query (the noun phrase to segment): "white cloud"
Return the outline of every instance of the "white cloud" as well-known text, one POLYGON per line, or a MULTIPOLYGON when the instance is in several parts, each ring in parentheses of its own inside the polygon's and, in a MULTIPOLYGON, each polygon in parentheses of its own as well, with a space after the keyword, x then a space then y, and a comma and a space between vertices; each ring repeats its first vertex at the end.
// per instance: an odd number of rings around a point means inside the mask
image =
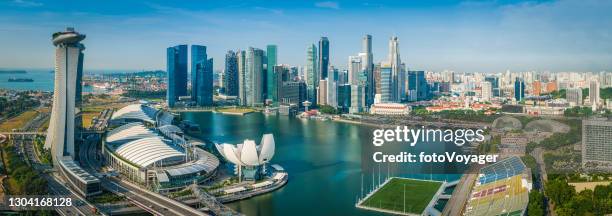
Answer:
POLYGON ((18 6, 25 7, 38 7, 43 6, 43 3, 33 1, 21 0, 14 0, 13 3, 18 6))
POLYGON ((340 9, 339 3, 337 2, 329 1, 326 1, 322 2, 316 2, 315 5, 316 7, 323 8, 336 9, 340 9))

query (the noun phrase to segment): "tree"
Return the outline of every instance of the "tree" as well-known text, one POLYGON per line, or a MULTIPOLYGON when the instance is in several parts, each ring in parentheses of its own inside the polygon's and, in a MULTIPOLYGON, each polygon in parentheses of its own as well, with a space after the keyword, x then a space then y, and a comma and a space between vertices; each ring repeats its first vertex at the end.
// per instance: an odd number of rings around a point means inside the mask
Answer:
POLYGON ((527 211, 527 215, 530 216, 544 216, 545 214, 544 200, 544 196, 538 191, 536 190, 532 190, 529 194, 529 202, 527 211))

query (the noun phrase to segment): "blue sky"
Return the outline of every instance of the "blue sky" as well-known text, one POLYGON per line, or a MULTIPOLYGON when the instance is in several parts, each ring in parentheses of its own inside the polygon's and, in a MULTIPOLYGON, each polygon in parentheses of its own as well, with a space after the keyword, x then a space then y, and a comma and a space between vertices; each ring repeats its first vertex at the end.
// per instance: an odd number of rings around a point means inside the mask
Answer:
POLYGON ((50 41, 50 34, 71 25, 87 35, 85 66, 87 70, 100 69, 165 69, 165 47, 181 44, 205 44, 217 70, 222 68, 224 55, 230 49, 245 49, 250 46, 264 48, 268 44, 278 44, 280 64, 305 65, 307 45, 317 42, 321 36, 328 36, 330 43, 332 64, 341 68, 346 67, 348 56, 360 52, 360 39, 365 34, 372 34, 374 58, 376 62, 386 60, 388 51, 388 39, 394 35, 399 37, 401 59, 412 69, 441 71, 447 69, 462 72, 487 72, 535 70, 544 71, 591 71, 612 70, 612 1, 600 0, 522 1, 379 1, 192 1, 56 1, 34 0, 0 0, 0 68, 53 68, 53 48, 50 41))

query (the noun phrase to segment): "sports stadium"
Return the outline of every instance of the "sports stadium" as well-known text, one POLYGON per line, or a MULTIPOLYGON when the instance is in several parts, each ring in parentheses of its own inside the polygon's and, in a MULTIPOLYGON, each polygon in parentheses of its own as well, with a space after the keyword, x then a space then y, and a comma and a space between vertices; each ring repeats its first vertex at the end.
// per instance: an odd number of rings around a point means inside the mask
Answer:
POLYGON ((168 192, 179 190, 195 182, 202 182, 213 176, 219 165, 219 161, 217 157, 197 147, 184 138, 183 131, 178 127, 172 124, 173 115, 143 104, 133 104, 116 111, 111 118, 111 124, 114 128, 106 133, 103 143, 103 151, 107 164, 132 182, 145 186, 155 191, 168 192))
POLYGON ((514 156, 505 159, 494 164, 484 167, 479 171, 479 175, 476 183, 470 194, 470 196, 465 208, 464 215, 468 216, 485 215, 508 216, 517 216, 524 215, 529 201, 528 193, 532 188, 532 184, 529 182, 530 178, 526 167, 519 157, 514 156))

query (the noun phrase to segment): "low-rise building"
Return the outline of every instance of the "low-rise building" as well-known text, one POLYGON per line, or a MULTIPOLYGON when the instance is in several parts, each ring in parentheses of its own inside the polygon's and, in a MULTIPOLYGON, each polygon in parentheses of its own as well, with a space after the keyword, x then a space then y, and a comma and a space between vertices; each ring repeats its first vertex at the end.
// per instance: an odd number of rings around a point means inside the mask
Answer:
POLYGON ((371 105, 370 113, 372 114, 387 115, 406 115, 410 114, 411 110, 410 106, 406 104, 394 103, 380 103, 376 104, 371 105))

